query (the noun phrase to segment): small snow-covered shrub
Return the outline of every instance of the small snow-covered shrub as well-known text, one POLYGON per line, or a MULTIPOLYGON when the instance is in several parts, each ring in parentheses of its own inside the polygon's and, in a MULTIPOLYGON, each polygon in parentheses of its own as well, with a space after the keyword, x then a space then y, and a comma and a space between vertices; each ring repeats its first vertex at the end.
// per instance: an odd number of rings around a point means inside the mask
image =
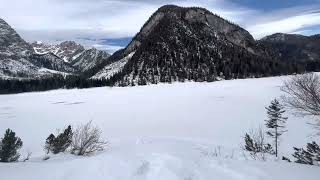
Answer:
POLYGON ((46 140, 45 146, 44 148, 46 151, 46 153, 52 152, 53 154, 57 154, 61 152, 65 152, 70 145, 71 145, 73 133, 70 124, 65 130, 56 137, 52 134, 50 134, 46 140))
POLYGON ((1 140, 0 145, 0 162, 13 162, 18 160, 20 156, 18 150, 22 147, 23 143, 20 138, 16 136, 15 131, 14 133, 11 129, 7 129, 4 136, 1 140))
POLYGON ((254 159, 266 160, 265 159, 265 154, 274 154, 274 152, 272 146, 268 143, 266 142, 264 132, 262 128, 260 127, 256 130, 251 130, 250 132, 245 134, 244 140, 244 144, 242 148, 244 150, 250 153, 250 156, 254 159))
POLYGON ((87 155, 95 152, 104 150, 104 148, 107 143, 107 142, 101 139, 101 134, 102 134, 101 130, 97 127, 93 126, 91 121, 86 124, 82 125, 81 125, 75 130, 73 135, 72 142, 72 153, 78 155, 87 155))

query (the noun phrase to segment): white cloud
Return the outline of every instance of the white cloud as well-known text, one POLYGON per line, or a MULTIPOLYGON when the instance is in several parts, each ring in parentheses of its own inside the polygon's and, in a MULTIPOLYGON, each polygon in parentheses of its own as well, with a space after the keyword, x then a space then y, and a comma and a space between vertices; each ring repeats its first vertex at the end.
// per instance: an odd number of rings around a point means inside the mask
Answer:
POLYGON ((254 37, 258 39, 271 34, 280 32, 285 33, 291 33, 308 34, 312 31, 314 26, 320 25, 320 11, 317 11, 320 9, 320 5, 313 6, 307 6, 295 7, 280 9, 269 12, 258 12, 251 17, 249 21, 245 22, 242 24, 254 37))
POLYGON ((108 45, 97 44, 93 44, 92 46, 97 49, 104 50, 111 54, 118 50, 122 48, 123 48, 125 47, 113 45, 110 45, 106 44, 108 45))
MULTIPOLYGON (((266 12, 248 8, 232 3, 227 0, 154 0, 155 1, 147 0, 0 0, 0 17, 5 19, 11 25, 28 41, 40 40, 46 42, 53 42, 65 40, 77 40, 85 38, 95 39, 108 38, 126 37, 135 35, 146 21, 156 9, 165 4, 175 4, 183 6, 199 6, 204 7, 219 15, 243 26, 257 38, 274 33, 279 32, 289 33, 298 32, 304 33, 311 27, 320 24, 320 13, 315 12, 320 6, 293 7, 284 9, 280 9, 270 12, 266 12)), ((84 42, 89 46, 99 46, 104 48, 108 45, 102 46, 95 40, 90 42, 84 42)))
POLYGON ((302 30, 302 29, 314 26, 320 24, 320 13, 315 13, 313 14, 309 14, 294 16, 265 23, 255 25, 248 27, 248 29, 256 38, 260 38, 265 36, 268 35, 279 32, 286 33, 303 33, 309 30, 302 30))
MULTIPOLYGON (((114 37, 129 36, 133 36, 139 31, 141 27, 154 11, 162 5, 170 3, 186 6, 216 7, 210 9, 219 14, 221 14, 228 18, 236 19, 243 11, 230 10, 224 6, 224 2, 220 0, 215 0, 207 1, 201 0, 197 1, 185 0, 176 0, 172 1, 166 0, 158 0, 154 2, 143 0, 134 1, 126 0, 53 0, 0 0, 0 15, 11 25, 25 36, 29 38, 33 36, 37 39, 36 33, 30 33, 33 31, 42 32, 41 39, 45 33, 52 34, 52 32, 58 32, 57 36, 61 36, 63 30, 69 36, 71 35, 70 31, 74 31, 74 36, 84 35, 97 33, 104 36, 110 36, 109 33, 114 37)), ((56 39, 50 36, 49 39, 56 39)))

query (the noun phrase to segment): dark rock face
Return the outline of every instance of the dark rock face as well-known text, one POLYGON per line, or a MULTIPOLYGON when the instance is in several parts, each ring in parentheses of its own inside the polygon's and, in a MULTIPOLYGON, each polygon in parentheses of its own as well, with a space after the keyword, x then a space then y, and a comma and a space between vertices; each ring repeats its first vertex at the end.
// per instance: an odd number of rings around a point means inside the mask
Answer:
MULTIPOLYGON (((126 86, 129 85, 141 85, 153 83, 191 80, 196 81, 212 81, 222 79, 268 76, 291 73, 297 70, 295 65, 275 60, 266 54, 263 48, 259 47, 255 40, 246 30, 215 15, 205 9, 199 8, 184 8, 169 5, 161 7, 158 11, 154 13, 127 47, 109 58, 118 61, 122 61, 127 58, 127 63, 114 75, 109 79, 116 85, 126 86)), ((101 77, 102 72, 106 68, 97 73, 101 77)))

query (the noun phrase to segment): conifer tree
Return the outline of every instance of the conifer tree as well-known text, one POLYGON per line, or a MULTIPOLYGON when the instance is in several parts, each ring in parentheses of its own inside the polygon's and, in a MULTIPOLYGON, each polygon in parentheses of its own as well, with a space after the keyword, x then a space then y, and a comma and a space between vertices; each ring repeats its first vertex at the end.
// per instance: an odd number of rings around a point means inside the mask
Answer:
POLYGON ((20 156, 20 155, 18 152, 18 150, 22 147, 23 143, 19 137, 16 137, 16 133, 9 129, 7 129, 4 136, 1 141, 0 144, 0 161, 3 162, 13 162, 18 160, 20 156))
POLYGON ((295 161, 296 163, 305 164, 313 165, 313 160, 311 154, 303 149, 304 148, 298 148, 294 147, 295 153, 294 151, 293 158, 294 156, 297 160, 295 161))
POLYGON ((55 154, 57 154, 61 152, 65 152, 67 148, 71 145, 72 139, 73 134, 71 126, 69 125, 65 130, 56 137, 52 134, 50 134, 46 140, 46 143, 44 149, 45 149, 47 153, 51 152, 55 154))
POLYGON ((46 141, 44 149, 45 149, 47 154, 51 151, 53 151, 53 148, 55 140, 56 139, 54 135, 52 134, 50 134, 46 140, 46 141))
POLYGON ((256 143, 254 143, 252 138, 246 133, 244 138, 245 142, 245 146, 244 147, 246 151, 255 152, 256 150, 256 143))
POLYGON ((54 142, 54 149, 53 151, 55 154, 61 152, 65 152, 66 149, 71 145, 72 139, 72 133, 73 135, 72 130, 70 124, 64 131, 63 133, 59 134, 56 138, 54 142))
POLYGON ((266 127, 269 129, 266 134, 275 140, 274 144, 275 146, 275 152, 276 158, 278 155, 279 137, 285 132, 287 132, 284 130, 287 117, 282 116, 284 115, 282 114, 285 113, 284 107, 281 105, 277 99, 274 99, 271 103, 271 105, 267 107, 266 107, 268 118, 266 121, 266 127))
POLYGON ((294 161, 297 163, 313 165, 320 165, 320 147, 316 142, 312 142, 307 144, 306 150, 303 148, 298 148, 294 147, 295 153, 294 151, 293 157, 294 157, 298 160, 294 161))

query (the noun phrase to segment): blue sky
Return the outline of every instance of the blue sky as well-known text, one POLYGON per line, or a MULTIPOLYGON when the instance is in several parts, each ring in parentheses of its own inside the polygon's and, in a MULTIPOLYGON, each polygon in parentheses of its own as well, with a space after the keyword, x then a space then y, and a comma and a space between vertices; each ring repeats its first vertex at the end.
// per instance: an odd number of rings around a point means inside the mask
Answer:
POLYGON ((314 5, 320 2, 319 0, 231 0, 229 1, 244 6, 245 6, 249 8, 262 10, 263 11, 271 11, 277 9, 293 7, 298 6, 314 5))
POLYGON ((309 35, 320 33, 320 0, 22 0, 0 0, 0 17, 7 21, 11 25, 28 41, 41 41, 49 43, 55 43, 67 40, 74 40, 88 47, 94 47, 112 52, 125 46, 130 40, 140 29, 143 24, 151 15, 155 11, 161 6, 167 4, 174 4, 182 6, 198 6, 203 7, 217 14, 238 24, 246 29, 257 39, 277 32, 290 33, 295 33, 309 35))

